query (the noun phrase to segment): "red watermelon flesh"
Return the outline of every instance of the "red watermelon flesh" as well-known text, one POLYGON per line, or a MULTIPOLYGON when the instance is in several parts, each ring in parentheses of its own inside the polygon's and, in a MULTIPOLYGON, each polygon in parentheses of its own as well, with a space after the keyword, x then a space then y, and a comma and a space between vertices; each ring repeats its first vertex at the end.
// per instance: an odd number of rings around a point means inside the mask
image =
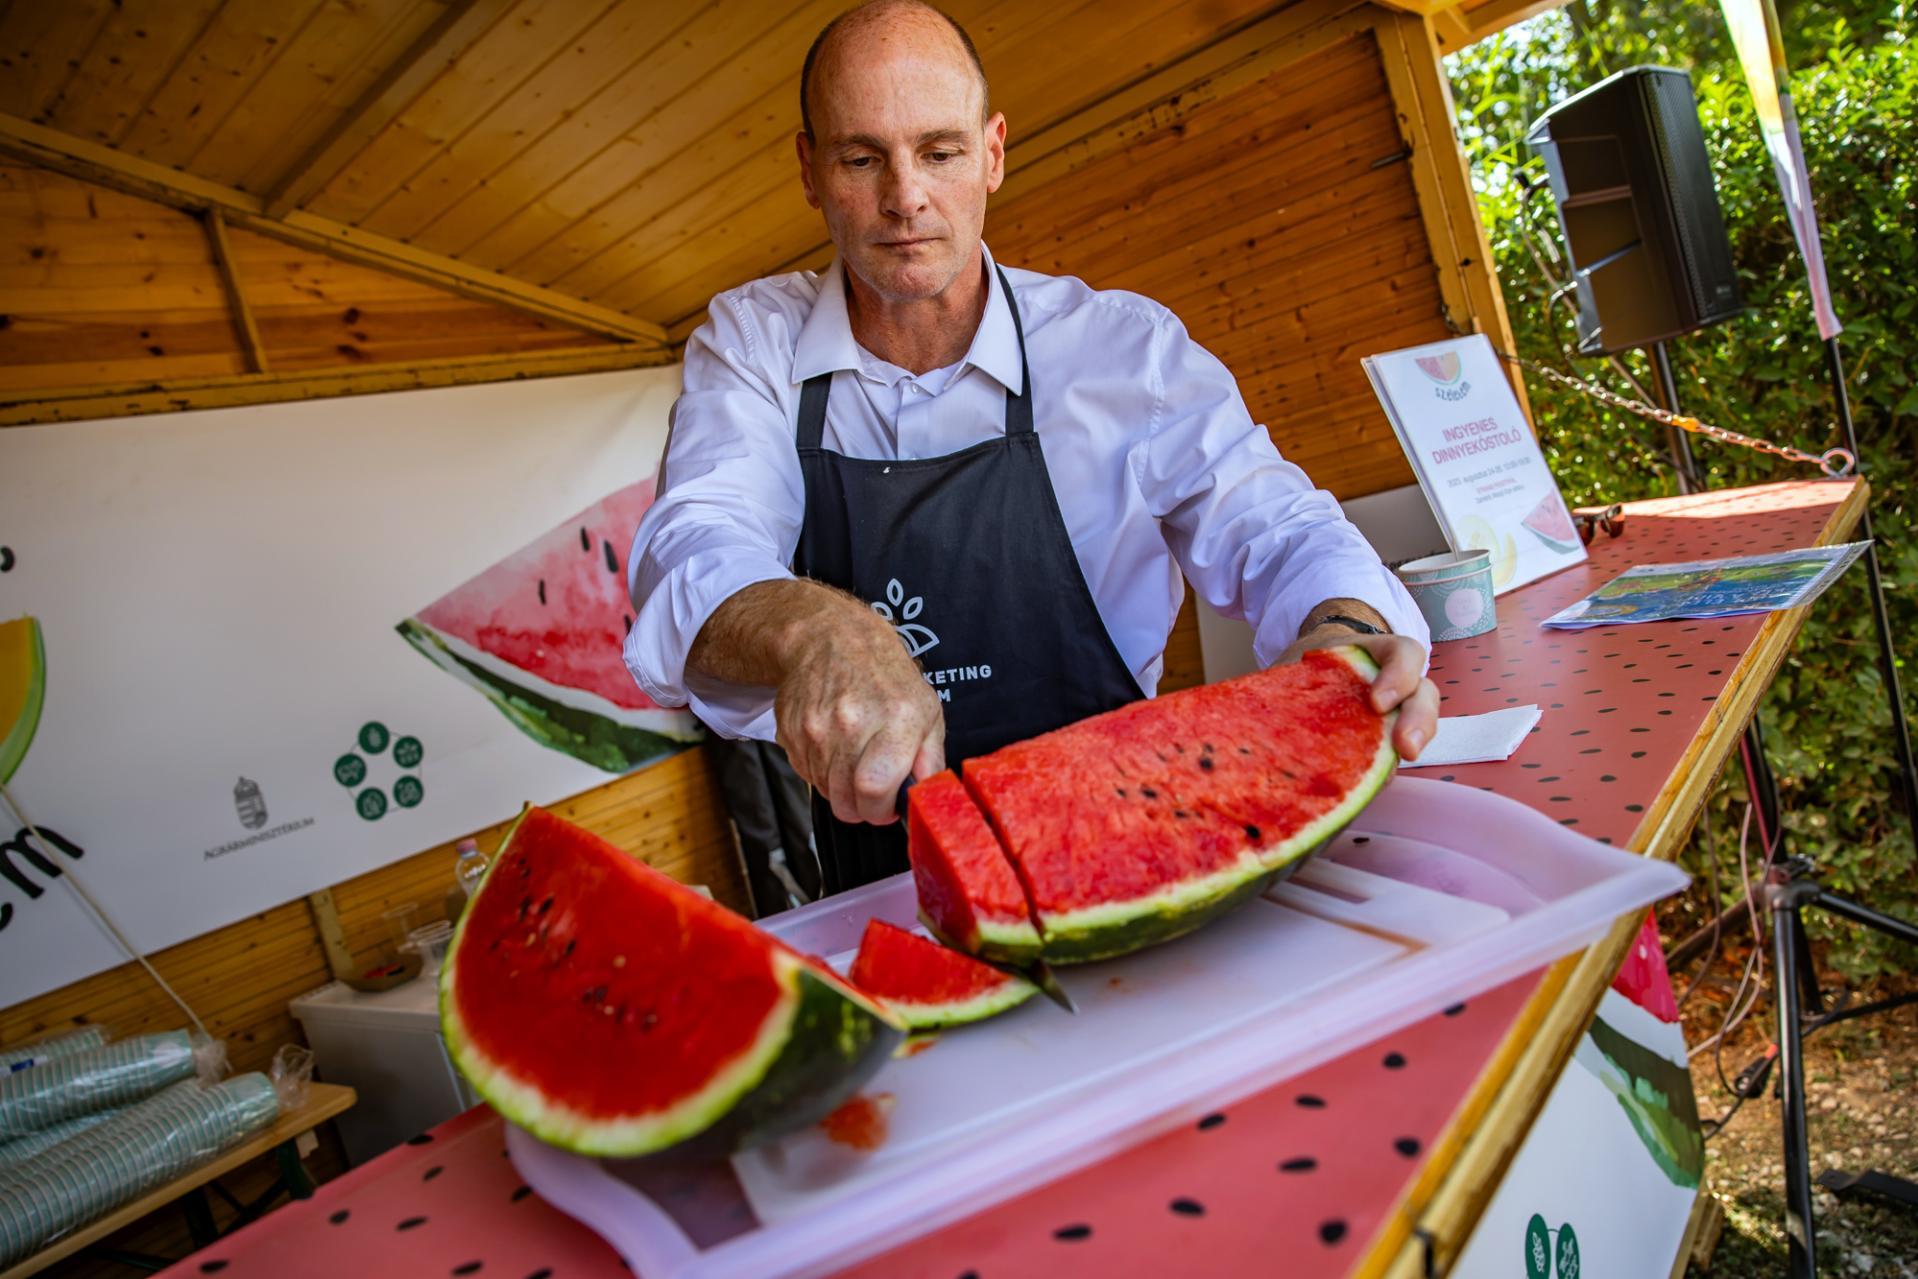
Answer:
POLYGON ((1024 963, 1038 956, 1041 941, 1032 921, 1025 892, 997 840, 956 774, 947 770, 916 784, 910 793, 908 820, 908 850, 922 915, 932 930, 962 949, 1005 962, 1024 963))
POLYGON ((612 772, 625 772, 698 736, 698 725, 687 712, 660 708, 640 689, 622 660, 624 640, 633 620, 624 565, 638 522, 653 500, 655 482, 649 477, 620 489, 459 586, 400 624, 398 630, 430 660, 483 693, 533 739, 612 772))
POLYGON ((1576 549, 1580 543, 1578 531, 1559 494, 1555 491, 1546 494, 1521 523, 1550 548, 1555 550, 1568 551, 1576 549))
POLYGON ((895 1018, 820 964, 797 954, 741 917, 643 864, 597 836, 531 806, 517 820, 459 925, 441 975, 441 1016, 449 1054, 480 1095, 509 1118, 549 1142, 588 1154, 643 1155, 699 1136, 704 1146, 731 1150, 814 1122, 850 1096, 886 1058, 900 1036, 895 1018))
POLYGON ((1277 873, 1328 839, 1364 806, 1397 766, 1390 739, 1393 718, 1370 707, 1371 662, 1357 649, 1308 653, 1302 661, 1230 681, 1141 701, 967 762, 962 777, 1011 861, 1039 927, 1045 959, 1071 962, 1117 955, 1182 934, 1259 891, 1277 873))
POLYGON ((1014 1007, 1036 994, 1037 987, 1031 981, 1002 971, 967 955, 881 920, 869 920, 849 976, 854 984, 892 1009, 911 1031, 939 1029, 982 1020, 1014 1007))

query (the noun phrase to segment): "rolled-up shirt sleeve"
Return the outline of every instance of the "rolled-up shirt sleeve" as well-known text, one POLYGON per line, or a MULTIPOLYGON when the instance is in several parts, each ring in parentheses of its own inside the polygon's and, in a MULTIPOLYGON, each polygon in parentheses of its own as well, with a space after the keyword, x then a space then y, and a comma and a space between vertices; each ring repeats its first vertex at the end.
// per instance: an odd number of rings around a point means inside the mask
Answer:
POLYGON ((687 654, 710 615, 730 596, 759 582, 792 578, 789 566, 803 517, 804 490, 790 422, 766 370, 757 361, 764 353, 736 308, 725 298, 687 343, 681 395, 675 406, 655 501, 641 521, 629 560, 629 586, 636 612, 623 649, 626 664, 645 693, 662 706, 689 706, 708 726, 728 737, 774 738, 773 689, 725 683, 687 671, 687 654))
POLYGON ((1151 367, 1155 381, 1153 426, 1133 453, 1134 473, 1188 581, 1207 603, 1224 616, 1246 620, 1254 630, 1254 654, 1263 666, 1272 663, 1295 638, 1311 609, 1330 598, 1353 598, 1374 608, 1396 633, 1410 636, 1429 649, 1429 630, 1409 595, 1328 493, 1313 486, 1303 470, 1281 458, 1266 429, 1253 421, 1229 371, 1168 313, 1159 323, 1151 367))

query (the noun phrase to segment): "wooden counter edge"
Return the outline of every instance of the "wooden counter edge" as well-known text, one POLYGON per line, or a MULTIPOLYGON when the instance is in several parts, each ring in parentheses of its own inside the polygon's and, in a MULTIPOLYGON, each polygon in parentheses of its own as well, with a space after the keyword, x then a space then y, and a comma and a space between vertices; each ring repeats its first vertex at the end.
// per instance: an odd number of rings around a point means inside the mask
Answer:
POLYGON ((128 1204, 45 1247, 0 1274, 0 1279, 23 1279, 75 1253, 253 1159, 271 1152, 274 1148, 350 1108, 358 1099, 351 1087, 317 1082, 310 1084, 305 1105, 277 1117, 271 1126, 205 1163, 165 1183, 128 1204))
MULTIPOLYGON (((1551 966, 1460 1108, 1437 1139, 1417 1178, 1396 1204, 1351 1274, 1356 1279, 1416 1279, 1429 1273, 1444 1273, 1457 1259, 1564 1068, 1640 926, 1643 913, 1635 911, 1619 919, 1599 942, 1551 966)), ((1628 843, 1632 851, 1671 861, 1689 835, 1707 794, 1806 620, 1807 607, 1771 613, 1733 671, 1722 694, 1628 843)), ((1860 477, 1833 509, 1814 543, 1823 547, 1841 541, 1862 515, 1870 486, 1860 477)))

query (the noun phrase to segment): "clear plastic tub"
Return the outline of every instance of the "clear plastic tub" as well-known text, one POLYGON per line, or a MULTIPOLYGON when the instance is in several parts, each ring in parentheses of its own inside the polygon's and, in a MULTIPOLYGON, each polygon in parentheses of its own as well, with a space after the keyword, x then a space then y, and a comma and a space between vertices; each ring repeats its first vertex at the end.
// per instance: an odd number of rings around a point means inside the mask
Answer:
MULTIPOLYGON (((1522 804, 1468 787, 1401 776, 1299 876, 1193 936, 1122 960, 1060 970, 1081 1011, 1071 1018, 1036 999, 1005 1017, 946 1036, 934 1051, 891 1061, 868 1087, 895 1095, 887 1141, 873 1152, 853 1154, 808 1130, 715 1167, 674 1169, 569 1155, 512 1128, 507 1143, 519 1172, 544 1197, 600 1233, 646 1279, 756 1279, 829 1273, 1223 1106, 1568 954, 1598 938, 1613 920, 1682 888, 1683 872, 1581 837, 1522 804), (1238 971, 1285 974, 1284 982, 1233 979, 1238 971)), ((762 925, 801 950, 844 963, 871 916, 911 925, 917 904, 905 874, 770 919, 762 925)))

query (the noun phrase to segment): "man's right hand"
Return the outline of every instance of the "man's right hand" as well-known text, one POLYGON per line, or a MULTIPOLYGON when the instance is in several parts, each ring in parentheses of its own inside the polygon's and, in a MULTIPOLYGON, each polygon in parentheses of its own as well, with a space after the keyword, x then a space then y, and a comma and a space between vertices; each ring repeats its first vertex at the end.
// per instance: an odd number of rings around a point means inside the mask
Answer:
POLYGON ((883 825, 895 821, 897 792, 907 777, 924 778, 944 768, 944 726, 940 703, 890 625, 854 597, 812 581, 765 582, 742 590, 716 609, 696 640, 688 664, 715 678, 774 686, 777 738, 798 774, 827 798, 839 820, 883 825))

